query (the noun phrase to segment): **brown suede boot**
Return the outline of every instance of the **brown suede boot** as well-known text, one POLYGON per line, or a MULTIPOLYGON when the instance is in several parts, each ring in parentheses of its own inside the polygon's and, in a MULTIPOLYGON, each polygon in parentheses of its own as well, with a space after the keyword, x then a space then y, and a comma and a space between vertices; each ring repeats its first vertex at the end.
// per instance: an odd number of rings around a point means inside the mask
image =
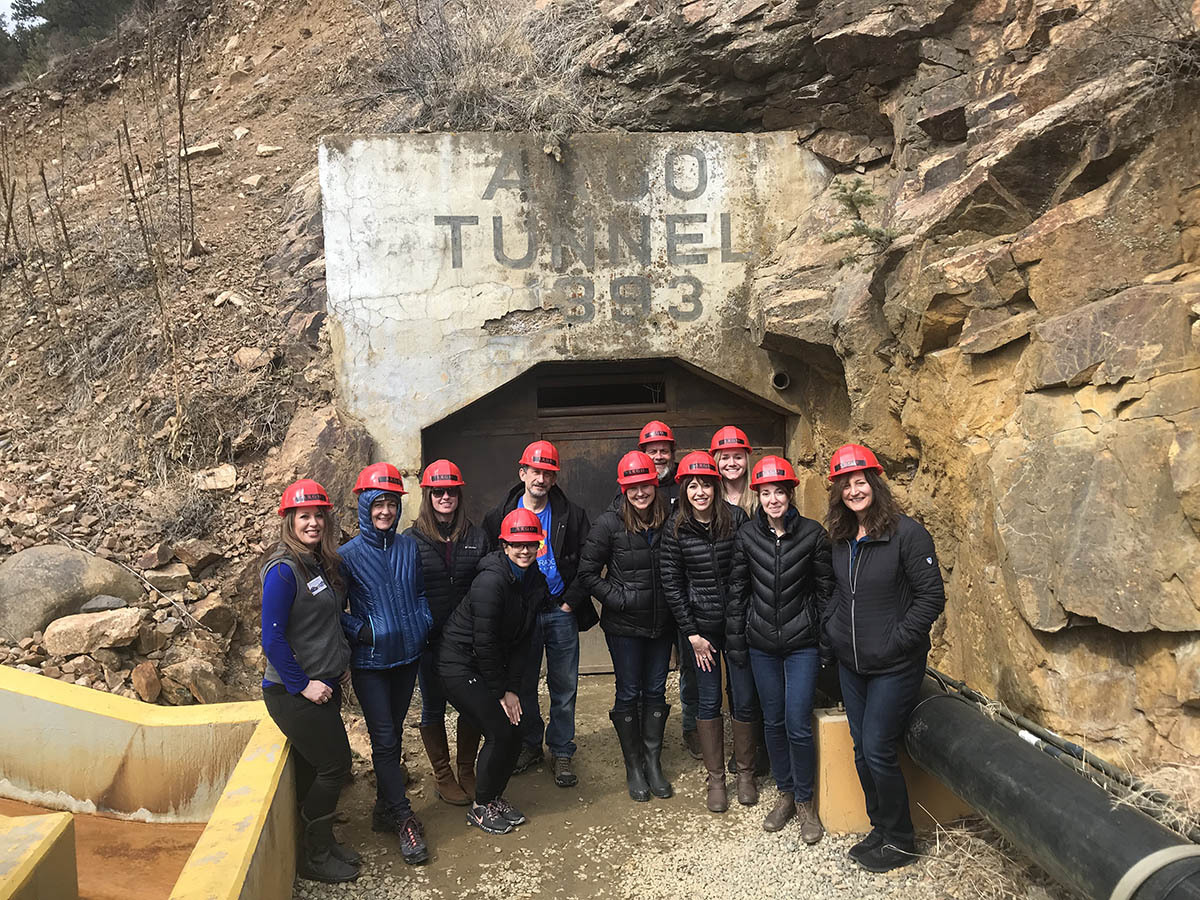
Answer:
POLYGON ((467 806, 471 799, 460 786, 451 768, 447 734, 444 719, 433 723, 419 728, 423 743, 432 768, 435 781, 435 793, 442 801, 454 806, 467 806))
POLYGON ((779 832, 796 813, 796 806, 793 794, 780 792, 773 808, 764 819, 763 826, 764 831, 771 832, 779 832))
POLYGON ((797 805, 797 818, 801 828, 801 838, 807 844, 811 845, 820 841, 825 832, 823 825, 817 813, 814 801, 810 800, 797 805))
POLYGON ((723 717, 713 719, 697 720, 697 733, 700 740, 702 754, 707 774, 707 791, 706 804, 709 811, 720 814, 727 810, 728 804, 724 767, 724 740, 723 717))
POLYGON ((457 721, 456 744, 456 758, 458 781, 468 798, 473 799, 475 795, 476 778, 475 773, 475 766, 481 738, 481 734, 472 723, 460 715, 457 721))
POLYGON ((741 722, 735 719, 732 722, 734 749, 737 770, 736 781, 737 800, 742 805, 753 805, 757 803, 759 794, 754 772, 755 756, 757 741, 757 722, 741 722))

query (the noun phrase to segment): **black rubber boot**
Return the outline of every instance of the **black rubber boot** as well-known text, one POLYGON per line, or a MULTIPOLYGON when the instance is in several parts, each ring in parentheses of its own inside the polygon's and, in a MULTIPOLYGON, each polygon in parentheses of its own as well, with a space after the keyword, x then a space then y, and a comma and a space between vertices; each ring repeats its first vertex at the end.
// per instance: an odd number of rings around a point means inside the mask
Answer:
POLYGON ((646 777, 640 724, 635 710, 617 712, 610 712, 610 717, 618 736, 625 764, 629 795, 633 800, 641 802, 648 801, 650 797, 650 790, 646 777))
POLYGON ((299 867, 299 875, 304 879, 329 883, 337 883, 355 881, 359 875, 359 869, 334 855, 333 851, 334 841, 332 829, 333 821, 333 814, 310 820, 301 815, 304 828, 303 849, 299 867))
POLYGON ((661 765, 661 754, 666 723, 670 707, 665 704, 643 706, 641 719, 642 742, 644 747, 645 773, 651 794, 659 798, 669 798, 673 796, 673 787, 662 772, 661 765))

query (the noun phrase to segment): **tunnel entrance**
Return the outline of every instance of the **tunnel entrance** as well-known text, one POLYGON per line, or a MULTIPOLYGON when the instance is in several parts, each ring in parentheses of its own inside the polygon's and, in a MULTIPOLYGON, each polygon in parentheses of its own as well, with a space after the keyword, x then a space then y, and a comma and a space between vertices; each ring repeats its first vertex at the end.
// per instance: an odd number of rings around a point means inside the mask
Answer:
MULTIPOLYGON (((445 457, 460 465, 466 485, 467 512, 476 523, 517 483, 517 462, 524 447, 533 440, 548 439, 559 448, 562 469, 558 483, 570 499, 584 507, 593 521, 616 497, 616 464, 622 454, 636 447, 640 429, 649 419, 660 419, 671 425, 677 440, 677 457, 693 449, 708 449, 712 433, 722 425, 735 424, 745 430, 757 456, 784 453, 786 411, 706 373, 673 359, 540 363, 512 381, 422 431, 422 456, 425 462, 445 457)), ((599 627, 581 636, 581 672, 611 672, 607 650, 599 627)))

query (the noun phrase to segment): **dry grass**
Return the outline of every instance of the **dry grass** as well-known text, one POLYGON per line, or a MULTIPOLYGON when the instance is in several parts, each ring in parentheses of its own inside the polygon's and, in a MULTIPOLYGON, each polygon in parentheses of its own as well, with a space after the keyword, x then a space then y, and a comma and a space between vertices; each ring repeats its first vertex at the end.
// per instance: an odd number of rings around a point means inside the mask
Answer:
POLYGON ((1145 811, 1153 811, 1153 815, 1161 824, 1188 838, 1200 829, 1200 765, 1174 764, 1164 764, 1153 768, 1141 767, 1141 771, 1135 771, 1126 766, 1143 786, 1141 790, 1131 790, 1127 796, 1114 800, 1114 806, 1127 805, 1145 811), (1165 795, 1172 801, 1168 804, 1161 803, 1161 795, 1165 795))
POLYGON ((981 819, 967 819, 947 826, 938 826, 934 839, 926 851, 925 877, 933 881, 943 896, 957 900, 1068 900, 1073 894, 1057 884, 1037 866, 1030 862, 990 825, 981 819))

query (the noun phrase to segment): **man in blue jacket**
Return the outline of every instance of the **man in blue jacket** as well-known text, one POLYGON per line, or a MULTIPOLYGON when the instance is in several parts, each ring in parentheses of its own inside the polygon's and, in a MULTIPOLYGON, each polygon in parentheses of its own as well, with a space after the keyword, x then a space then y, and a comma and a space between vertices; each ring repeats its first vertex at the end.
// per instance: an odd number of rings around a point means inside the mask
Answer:
POLYGON ((401 734, 414 689, 419 661, 433 621, 427 601, 418 547, 412 537, 397 534, 401 497, 405 493, 399 471, 388 463, 377 463, 363 470, 354 488, 358 496, 359 534, 340 548, 348 583, 349 612, 342 613, 342 625, 351 645, 351 678, 371 737, 373 763, 377 782, 377 796, 372 825, 374 831, 395 831, 400 839, 404 862, 415 865, 429 859, 422 828, 407 798, 401 752, 401 734))

